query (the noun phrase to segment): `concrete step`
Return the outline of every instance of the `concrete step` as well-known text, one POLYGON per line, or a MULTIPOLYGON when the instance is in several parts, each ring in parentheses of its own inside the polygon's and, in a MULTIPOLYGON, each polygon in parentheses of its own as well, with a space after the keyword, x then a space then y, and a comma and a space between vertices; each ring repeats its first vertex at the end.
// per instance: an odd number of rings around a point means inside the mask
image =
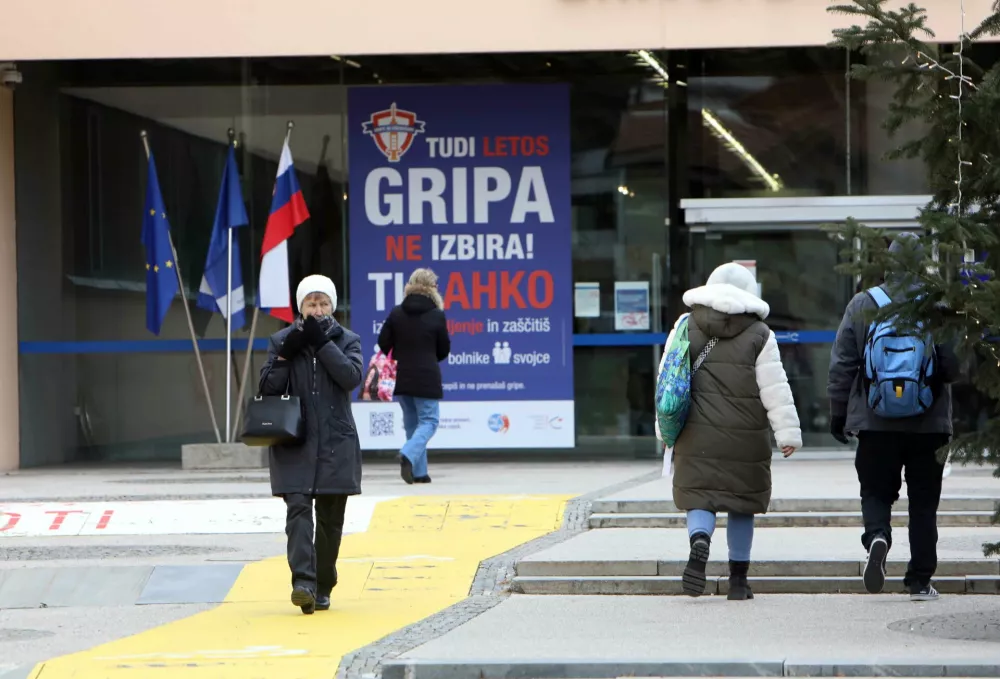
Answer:
MULTIPOLYGON (((667 514, 680 512, 672 500, 662 497, 651 496, 646 499, 626 499, 606 498, 593 501, 591 507, 594 514, 667 514)), ((851 498, 772 498, 768 512, 855 512, 860 510, 860 500, 856 497, 851 498)), ((1000 497, 942 497, 938 510, 973 512, 994 511, 1000 501, 1000 497)), ((908 509, 908 499, 902 498, 895 505, 894 510, 904 512, 908 509)), ((670 490, 657 488, 663 492, 670 490)))
MULTIPOLYGON (((523 577, 594 577, 605 578, 647 576, 660 576, 677 577, 681 575, 687 560, 649 559, 638 558, 634 559, 523 560, 516 564, 516 575, 523 577)), ((768 560, 753 562, 752 568, 754 575, 770 577, 829 577, 844 578, 861 577, 865 561, 853 560, 768 560)), ((996 559, 943 559, 938 562, 936 574, 940 576, 961 577, 976 575, 1000 577, 1000 562, 996 559)), ((728 562, 720 560, 709 560, 706 573, 710 576, 728 576, 728 562)), ((904 560, 889 560, 887 564, 887 574, 892 577, 903 577, 908 563, 904 560)))
MULTIPOLYGON (((758 515, 755 522, 758 527, 857 527, 864 526, 861 511, 839 512, 817 512, 781 512, 758 515)), ((589 518, 589 528, 681 528, 686 526, 686 518, 684 513, 594 513, 589 518)), ((992 511, 938 511, 938 527, 991 527, 994 514, 992 511)), ((908 514, 904 511, 896 511, 891 514, 893 527, 906 527, 908 523, 908 514)), ((725 526, 726 515, 720 514, 718 518, 718 526, 725 526)))
MULTIPOLYGON (((532 577, 518 576, 513 579, 511 588, 514 593, 533 595, 682 595, 682 585, 680 576, 661 576, 577 577, 532 577)), ((751 574, 749 580, 752 590, 758 594, 866 594, 862 577, 796 577, 784 576, 770 577, 751 574)), ((1000 575, 936 576, 933 584, 943 594, 1000 594, 1000 575)), ((728 577, 709 576, 705 594, 714 595, 728 595, 728 577)), ((904 593, 903 577, 887 577, 884 593, 904 593)))
MULTIPOLYGON (((690 543, 686 530, 678 528, 612 529, 586 531, 517 560, 516 575, 524 578, 547 577, 578 578, 678 577, 689 555, 690 543)), ((861 529, 848 527, 808 528, 760 528, 754 533, 751 573, 757 577, 810 578, 859 578, 866 555, 861 542, 861 529)), ((1000 559, 983 557, 983 543, 1000 541, 1000 528, 951 527, 938 529, 938 575, 944 577, 982 576, 1000 577, 1000 559)), ((907 530, 896 530, 893 535, 893 546, 888 556, 887 569, 890 576, 903 577, 910 552, 907 530)), ((728 538, 725 527, 717 529, 712 541, 708 571, 713 576, 728 576, 728 538)))

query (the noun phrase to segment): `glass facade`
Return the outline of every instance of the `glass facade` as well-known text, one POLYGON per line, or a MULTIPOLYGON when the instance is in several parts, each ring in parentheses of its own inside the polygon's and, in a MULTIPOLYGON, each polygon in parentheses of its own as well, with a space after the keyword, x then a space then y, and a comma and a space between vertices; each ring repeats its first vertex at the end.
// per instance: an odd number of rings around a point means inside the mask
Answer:
MULTIPOLYGON (((311 272, 329 275, 340 289, 339 318, 350 325, 349 252, 345 197, 347 188, 346 93, 352 85, 567 81, 571 87, 573 281, 600 283, 601 316, 574 319, 577 448, 614 454, 655 455, 651 396, 663 334, 681 309, 680 295, 724 261, 754 259, 775 331, 834 330, 854 287, 834 270, 839 248, 817 229, 699 230, 686 227, 681 199, 924 194, 920 163, 881 160, 890 144, 880 126, 890 92, 845 79, 849 55, 829 48, 802 48, 648 53, 503 54, 192 60, 43 62, 21 64, 25 80, 15 95, 22 466, 81 460, 178 459, 181 443, 214 440, 183 310, 174 303, 160 338, 145 331, 144 259, 138 231, 145 184, 145 160, 139 132, 149 132, 196 331, 211 342, 203 355, 213 400, 223 428, 226 366, 223 319, 195 308, 230 130, 234 132, 250 224, 239 232, 247 299, 254 300, 258 259, 286 122, 293 119, 296 168, 312 217, 292 238, 292 284, 311 272), (613 293, 615 281, 649 281, 652 308, 650 333, 615 332, 613 293)), ((834 445, 826 430, 825 380, 830 344, 783 344, 782 352, 810 446, 834 445)), ((237 333, 234 375, 242 371, 247 332, 237 333)), ((255 336, 266 337, 281 325, 262 315, 255 336)), ((253 354, 252 383, 263 355, 253 354)))

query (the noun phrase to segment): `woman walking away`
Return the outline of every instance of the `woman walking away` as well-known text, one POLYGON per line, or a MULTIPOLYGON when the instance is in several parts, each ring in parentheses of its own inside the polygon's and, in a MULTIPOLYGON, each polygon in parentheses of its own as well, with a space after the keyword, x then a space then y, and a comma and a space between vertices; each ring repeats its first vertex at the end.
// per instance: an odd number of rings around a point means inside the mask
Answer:
MULTIPOLYGON (((785 458, 802 446, 799 421, 774 334, 764 322, 770 307, 758 297, 756 280, 747 268, 730 262, 714 270, 705 286, 686 291, 682 301, 692 309, 687 319, 692 366, 690 411, 673 449, 673 495, 676 506, 686 511, 691 553, 682 577, 683 591, 693 597, 704 593, 706 582, 705 572, 718 512, 728 512, 727 534, 730 576, 728 600, 744 600, 754 598, 748 582, 755 514, 767 512, 771 494, 771 445, 769 425, 785 458)), ((668 348, 680 323, 679 319, 667 341, 668 348)))
POLYGON ((378 338, 379 349, 387 355, 391 350, 397 365, 395 392, 402 409, 406 441, 400 452, 401 477, 407 484, 432 482, 428 473, 427 446, 436 431, 439 421, 439 402, 443 397, 442 377, 439 362, 445 360, 450 352, 450 341, 442 299, 437 289, 437 277, 430 269, 420 268, 413 272, 404 290, 404 301, 392 310, 383 325, 378 338))
POLYGON ((270 337, 269 355, 261 371, 261 391, 263 395, 290 395, 300 397, 307 436, 301 443, 271 447, 269 463, 272 494, 283 498, 286 504, 287 557, 292 576, 292 602, 306 614, 330 608, 330 595, 337 582, 336 564, 341 543, 347 496, 360 494, 362 455, 351 407, 351 392, 360 384, 362 377, 362 356, 359 336, 339 325, 333 317, 338 298, 333 282, 325 276, 314 275, 304 278, 297 289, 297 304, 300 316, 293 325, 270 337), (313 506, 315 501, 316 526, 314 543, 313 506))

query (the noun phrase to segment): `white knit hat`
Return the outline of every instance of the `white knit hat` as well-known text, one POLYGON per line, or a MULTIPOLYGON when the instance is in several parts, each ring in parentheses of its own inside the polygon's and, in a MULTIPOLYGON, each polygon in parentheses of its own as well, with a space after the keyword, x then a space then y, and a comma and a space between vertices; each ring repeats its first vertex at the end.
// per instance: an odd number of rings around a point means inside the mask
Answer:
POLYGON ((337 307, 337 293, 335 285, 330 278, 322 275, 311 275, 304 278, 298 285, 296 295, 297 303, 297 307, 300 313, 303 302, 308 295, 315 292, 324 293, 330 298, 334 312, 337 307))
POLYGON ((733 262, 729 262, 717 267, 708 278, 706 285, 728 284, 733 286, 758 298, 758 287, 754 275, 744 266, 733 262))

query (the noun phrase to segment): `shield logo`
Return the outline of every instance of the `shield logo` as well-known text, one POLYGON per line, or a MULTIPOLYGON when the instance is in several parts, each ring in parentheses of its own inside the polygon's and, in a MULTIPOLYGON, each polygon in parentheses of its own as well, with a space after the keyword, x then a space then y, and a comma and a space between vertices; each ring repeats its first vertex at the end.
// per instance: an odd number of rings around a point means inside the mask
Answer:
POLYGON ((425 123, 417 119, 416 113, 399 109, 394 101, 389 109, 377 112, 372 114, 369 121, 363 122, 363 133, 372 137, 380 151, 385 155, 389 162, 396 163, 411 147, 416 135, 424 132, 425 123))

